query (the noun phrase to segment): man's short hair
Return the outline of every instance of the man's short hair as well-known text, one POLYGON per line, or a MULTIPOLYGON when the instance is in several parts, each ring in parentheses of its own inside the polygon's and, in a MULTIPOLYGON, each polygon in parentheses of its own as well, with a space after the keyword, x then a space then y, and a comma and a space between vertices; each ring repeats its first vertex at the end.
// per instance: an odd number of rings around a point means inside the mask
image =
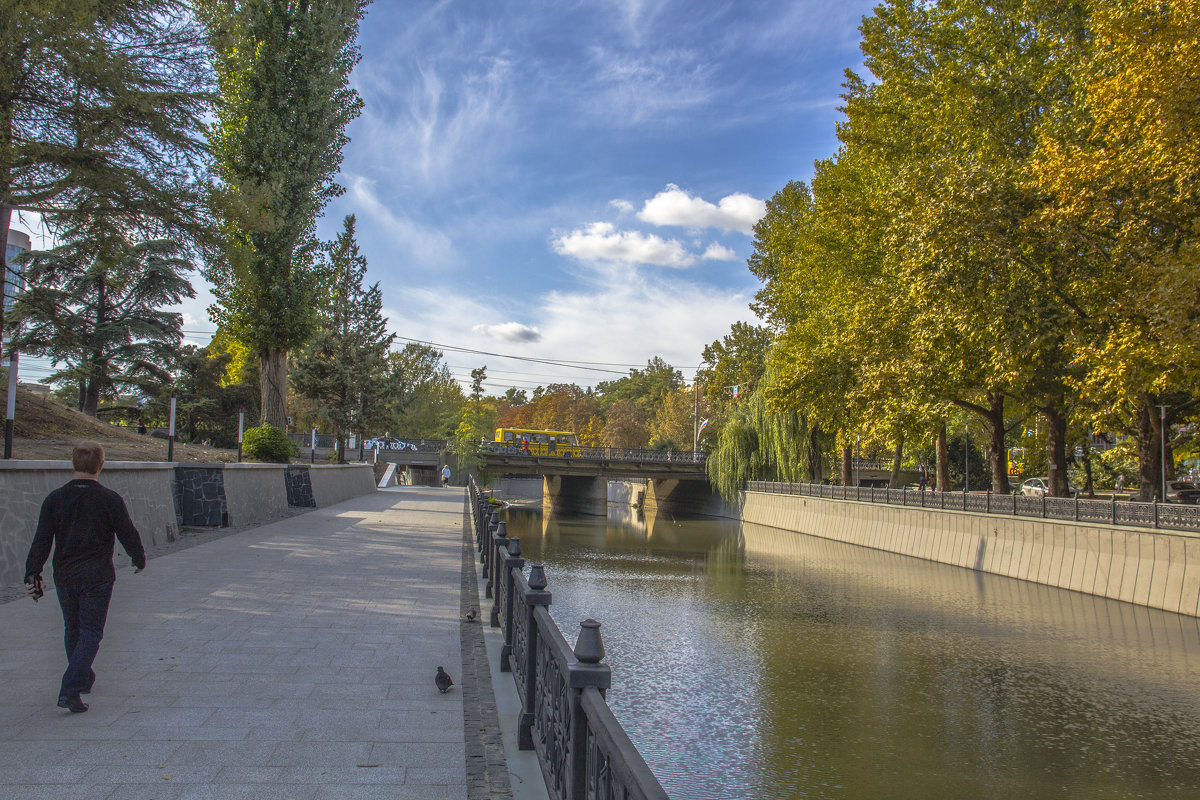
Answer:
POLYGON ((98 473, 104 461, 104 449, 97 441, 84 441, 74 447, 71 457, 73 468, 76 472, 91 474, 98 473))

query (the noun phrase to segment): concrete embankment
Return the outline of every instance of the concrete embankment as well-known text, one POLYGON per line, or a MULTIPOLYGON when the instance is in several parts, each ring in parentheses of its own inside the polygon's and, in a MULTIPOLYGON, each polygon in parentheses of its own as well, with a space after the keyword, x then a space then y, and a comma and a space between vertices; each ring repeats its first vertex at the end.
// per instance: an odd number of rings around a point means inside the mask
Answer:
MULTIPOLYGON (((1200 536, 1193 533, 1129 528, 930 509, 911 508, 751 491, 743 493, 740 518, 746 522, 916 557, 1192 616, 1200 616, 1200 536)), ((747 549, 777 547, 769 541, 747 541, 747 549)))

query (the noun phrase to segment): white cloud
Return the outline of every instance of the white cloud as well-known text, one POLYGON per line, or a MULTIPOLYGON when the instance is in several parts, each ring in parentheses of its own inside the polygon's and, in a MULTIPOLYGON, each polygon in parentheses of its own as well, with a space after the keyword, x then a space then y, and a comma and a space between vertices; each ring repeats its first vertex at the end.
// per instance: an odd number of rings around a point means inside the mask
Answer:
POLYGON ((622 214, 632 213, 634 210, 633 204, 626 200, 620 199, 615 199, 610 201, 610 205, 622 214))
POLYGON ((422 266, 444 266, 457 261, 452 242, 447 235, 438 230, 424 226, 408 217, 399 216, 376 194, 373 181, 363 176, 346 174, 348 204, 359 217, 360 231, 364 222, 373 221, 382 235, 402 251, 402 260, 422 266))
POLYGON ((667 188, 645 202, 643 208, 637 215, 640 220, 659 226, 678 226, 690 228, 716 228, 727 231, 737 231, 748 235, 753 233, 753 226, 766 212, 765 202, 744 193, 734 193, 723 198, 715 205, 698 197, 694 197, 674 184, 668 184, 667 188))
POLYGON ((708 247, 700 258, 707 260, 733 261, 737 260, 737 255, 733 250, 713 241, 708 247))
POLYGON ((527 326, 517 322, 508 322, 494 325, 478 324, 472 327, 473 332, 485 335, 498 340, 510 342, 538 342, 542 340, 542 335, 536 327, 527 326))
POLYGON ((636 264, 650 264, 678 268, 688 267, 695 263, 696 257, 677 240, 665 240, 657 236, 634 231, 619 231, 610 223, 598 222, 558 236, 552 242, 555 252, 585 261, 603 261, 636 264))

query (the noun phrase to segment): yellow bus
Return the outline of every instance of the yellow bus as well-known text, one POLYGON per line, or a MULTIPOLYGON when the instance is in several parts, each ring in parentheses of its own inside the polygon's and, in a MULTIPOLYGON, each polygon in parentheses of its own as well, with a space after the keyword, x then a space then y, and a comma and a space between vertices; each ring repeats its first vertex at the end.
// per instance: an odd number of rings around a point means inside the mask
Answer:
POLYGON ((495 432, 495 442, 533 456, 547 456, 580 457, 580 451, 576 436, 573 432, 504 428, 498 428, 495 432))

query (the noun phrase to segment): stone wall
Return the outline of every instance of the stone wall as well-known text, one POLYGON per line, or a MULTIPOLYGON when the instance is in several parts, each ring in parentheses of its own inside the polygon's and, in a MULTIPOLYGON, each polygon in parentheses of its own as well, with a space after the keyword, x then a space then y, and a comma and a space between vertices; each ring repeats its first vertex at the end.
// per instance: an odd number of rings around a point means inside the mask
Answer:
POLYGON ((742 521, 878 549, 1193 616, 1200 616, 1200 534, 1186 533, 904 507, 747 491, 742 502, 742 521))
MULTIPOLYGON (((373 468, 368 464, 322 466, 269 464, 193 464, 126 462, 106 462, 99 481, 121 494, 146 546, 175 540, 181 526, 211 527, 255 525, 286 517, 290 507, 323 507, 375 491, 373 468)), ((71 480, 72 469, 69 461, 44 461, 0 460, 0 585, 13 585, 23 580, 25 559, 36 527, 42 501, 49 492, 71 480)), ((118 546, 118 564, 123 557, 118 546)))
POLYGON ((288 504, 286 474, 289 467, 283 464, 240 463, 223 465, 224 487, 228 511, 228 525, 236 527, 266 523, 288 516, 288 504))
MULTIPOLYGON (((0 585, 15 585, 23 580, 25 559, 36 528, 42 502, 47 494, 70 480, 73 473, 70 461, 9 461, 0 461, 0 585)), ((179 530, 175 507, 173 463, 107 462, 99 482, 121 494, 145 544, 150 545, 175 540, 179 530)), ((125 558, 118 544, 118 564, 125 558)))
POLYGON ((373 467, 369 464, 350 464, 348 465, 319 465, 311 467, 309 471, 314 502, 317 507, 326 507, 349 499, 376 491, 373 467))

